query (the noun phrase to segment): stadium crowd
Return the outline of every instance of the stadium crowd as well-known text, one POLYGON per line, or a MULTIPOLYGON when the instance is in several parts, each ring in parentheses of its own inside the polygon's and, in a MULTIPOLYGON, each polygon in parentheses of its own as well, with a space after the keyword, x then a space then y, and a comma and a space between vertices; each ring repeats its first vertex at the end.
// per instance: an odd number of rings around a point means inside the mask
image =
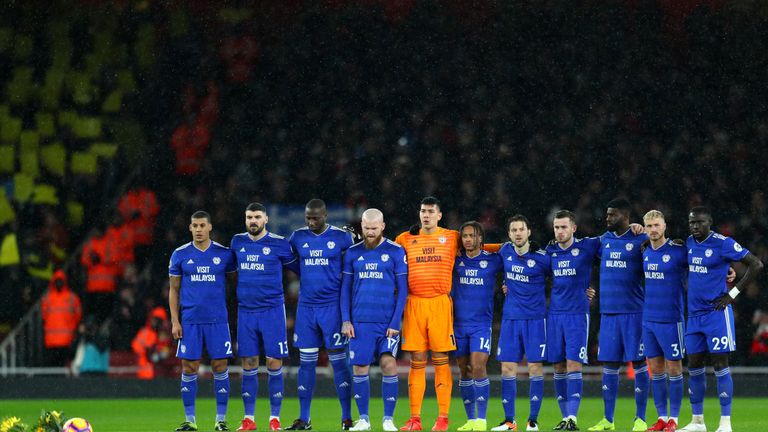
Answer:
MULTIPOLYGON (((470 14, 422 1, 394 20, 380 8, 331 3, 309 4, 280 17, 231 7, 212 14, 181 7, 121 10, 105 5, 100 15, 74 8, 59 21, 73 23, 71 54, 93 78, 75 74, 55 107, 50 100, 15 103, 10 89, 29 87, 20 68, 33 64, 35 80, 67 50, 44 42, 45 50, 23 48, 40 42, 43 23, 35 12, 18 6, 4 18, 4 30, 15 17, 26 23, 25 40, 5 30, 2 78, 6 84, 0 117, 22 117, 24 129, 40 128, 39 150, 29 151, 31 135, 11 134, 3 122, 3 151, 13 147, 16 164, 0 164, 6 191, 17 191, 30 171, 21 154, 40 154, 40 177, 55 186, 60 199, 35 204, 5 194, 0 209, 12 208, 14 218, 2 217, 3 251, 13 242, 19 258, 0 262, 15 279, 2 278, 10 299, 22 299, 22 287, 33 286, 32 255, 46 255, 41 265, 51 271, 72 256, 70 288, 85 294, 89 256, 76 249, 94 225, 120 227, 118 201, 135 187, 149 185, 157 200, 154 239, 140 254, 139 267, 121 273, 115 282, 112 306, 98 313, 112 317, 111 348, 126 351, 154 306, 167 304, 167 253, 188 239, 189 214, 203 208, 213 214, 214 238, 223 243, 242 229, 243 207, 249 201, 302 204, 314 197, 360 209, 375 205, 386 214, 390 238, 416 221, 417 202, 424 195, 439 195, 445 207, 444 226, 455 229, 466 219, 480 220, 492 241, 506 241, 502 222, 513 213, 524 213, 532 220, 536 241, 549 241, 553 210, 572 207, 579 216, 579 236, 603 233, 605 202, 618 195, 630 198, 636 219, 653 207, 666 213, 672 237, 687 237, 685 213, 695 204, 712 206, 718 231, 736 238, 764 262, 768 257, 768 204, 762 176, 761 151, 768 146, 768 108, 765 104, 766 36, 760 30, 763 16, 750 9, 701 7, 688 15, 679 33, 667 32, 665 12, 649 4, 633 7, 589 3, 574 9, 564 5, 507 4, 492 13, 470 14), (45 137, 40 114, 72 111, 107 116, 104 136, 90 137, 88 126, 63 128, 72 117, 58 115, 56 134, 45 137), (109 63, 92 33, 112 35, 122 50, 109 63), (68 171, 43 161, 58 160, 41 152, 62 140, 68 171), (130 95, 113 110, 104 108, 113 86, 130 95), (92 143, 117 141, 119 157, 112 159, 92 143), (192 170, 180 167, 188 156, 199 159, 192 170), (63 252, 48 259, 51 244, 63 252), (131 80, 113 70, 133 72, 131 80)), ((764 363, 766 358, 752 342, 766 306, 765 275, 736 304, 739 321, 735 364, 764 363)), ((289 278, 288 310, 297 303, 298 281, 289 278)), ((7 301, 5 322, 14 322, 22 308, 7 301)), ((28 293, 25 307, 35 303, 48 281, 28 293)))

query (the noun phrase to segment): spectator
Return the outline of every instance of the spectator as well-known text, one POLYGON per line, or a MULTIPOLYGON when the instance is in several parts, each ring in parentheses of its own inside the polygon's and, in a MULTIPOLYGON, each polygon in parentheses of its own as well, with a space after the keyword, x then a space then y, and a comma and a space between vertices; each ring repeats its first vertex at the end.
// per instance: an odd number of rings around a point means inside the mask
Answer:
POLYGON ((50 281, 49 287, 42 299, 41 306, 41 312, 43 323, 45 354, 45 363, 49 366, 63 366, 72 358, 75 335, 82 316, 81 302, 77 295, 70 290, 66 274, 60 269, 55 271, 50 281))
POLYGON ((75 355, 71 368, 74 375, 106 375, 108 371, 110 354, 109 345, 109 336, 108 325, 104 324, 100 325, 93 315, 87 315, 79 327, 80 336, 75 355))
POLYGON ((137 378, 145 380, 150 380, 155 378, 155 365, 170 357, 172 353, 171 347, 172 343, 170 332, 170 325, 167 312, 163 307, 155 307, 147 318, 147 322, 138 332, 133 340, 131 345, 133 352, 137 355, 138 365, 137 378))

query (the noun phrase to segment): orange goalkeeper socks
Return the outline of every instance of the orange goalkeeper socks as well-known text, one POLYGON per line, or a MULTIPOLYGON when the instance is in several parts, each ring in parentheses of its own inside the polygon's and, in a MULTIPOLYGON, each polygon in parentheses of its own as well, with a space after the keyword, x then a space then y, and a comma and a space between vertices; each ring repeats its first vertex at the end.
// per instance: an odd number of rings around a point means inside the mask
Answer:
POLYGON ((408 381, 408 391, 411 415, 412 416, 420 416, 420 414, 426 386, 426 361, 417 361, 411 360, 408 381))
POLYGON ((433 358, 432 362, 435 372, 435 388, 440 416, 448 416, 451 400, 452 386, 453 380, 448 357, 441 357, 439 358, 433 358))

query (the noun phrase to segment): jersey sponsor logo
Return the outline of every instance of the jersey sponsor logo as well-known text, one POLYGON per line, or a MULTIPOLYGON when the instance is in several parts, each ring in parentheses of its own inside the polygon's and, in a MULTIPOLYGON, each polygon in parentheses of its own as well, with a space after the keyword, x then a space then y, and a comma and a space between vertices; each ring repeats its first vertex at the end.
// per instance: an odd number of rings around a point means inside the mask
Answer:
POLYGON ((626 250, 628 251, 632 251, 634 246, 632 243, 627 243, 625 246, 626 250))
POLYGON ((712 256, 713 252, 711 249, 706 249, 705 252, 705 256, 709 258, 710 257, 712 256))
POLYGON ((263 254, 265 255, 269 255, 271 252, 271 248, 267 247, 264 247, 262 250, 263 254))
POLYGON ((665 263, 669 262, 671 258, 670 255, 666 254, 662 256, 662 261, 665 263))
POLYGON ((221 263, 221 259, 218 257, 214 257, 213 259, 213 263, 217 265, 221 263))
POLYGON ((734 243, 734 250, 738 252, 739 252, 743 251, 743 247, 738 243, 734 243))
POLYGON ((571 252, 572 256, 576 257, 577 256, 579 255, 579 249, 572 249, 571 252))
POLYGON ((194 264, 194 261, 191 259, 190 258, 187 262, 187 264, 194 264))
POLYGON ((328 249, 334 249, 335 247, 335 242, 331 241, 328 241, 326 245, 327 245, 328 249))
POLYGON ((487 268, 488 264, 487 261, 483 260, 482 259, 479 263, 480 267, 484 269, 487 268))
POLYGON ((382 254, 381 257, 382 262, 387 262, 389 259, 389 255, 387 254, 382 254))
POLYGON ((438 240, 441 244, 445 244, 447 240, 445 236, 440 236, 438 239, 438 240))
POLYGON ((536 263, 535 260, 531 259, 530 258, 527 262, 527 264, 529 268, 533 268, 534 267, 536 263))

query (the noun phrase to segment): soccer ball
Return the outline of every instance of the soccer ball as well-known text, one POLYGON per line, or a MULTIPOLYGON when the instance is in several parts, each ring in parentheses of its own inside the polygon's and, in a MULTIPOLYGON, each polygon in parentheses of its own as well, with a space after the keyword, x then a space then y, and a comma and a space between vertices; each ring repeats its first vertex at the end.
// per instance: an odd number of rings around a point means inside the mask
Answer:
POLYGON ((62 428, 62 432, 94 432, 89 422, 82 418, 71 418, 64 424, 62 428))

